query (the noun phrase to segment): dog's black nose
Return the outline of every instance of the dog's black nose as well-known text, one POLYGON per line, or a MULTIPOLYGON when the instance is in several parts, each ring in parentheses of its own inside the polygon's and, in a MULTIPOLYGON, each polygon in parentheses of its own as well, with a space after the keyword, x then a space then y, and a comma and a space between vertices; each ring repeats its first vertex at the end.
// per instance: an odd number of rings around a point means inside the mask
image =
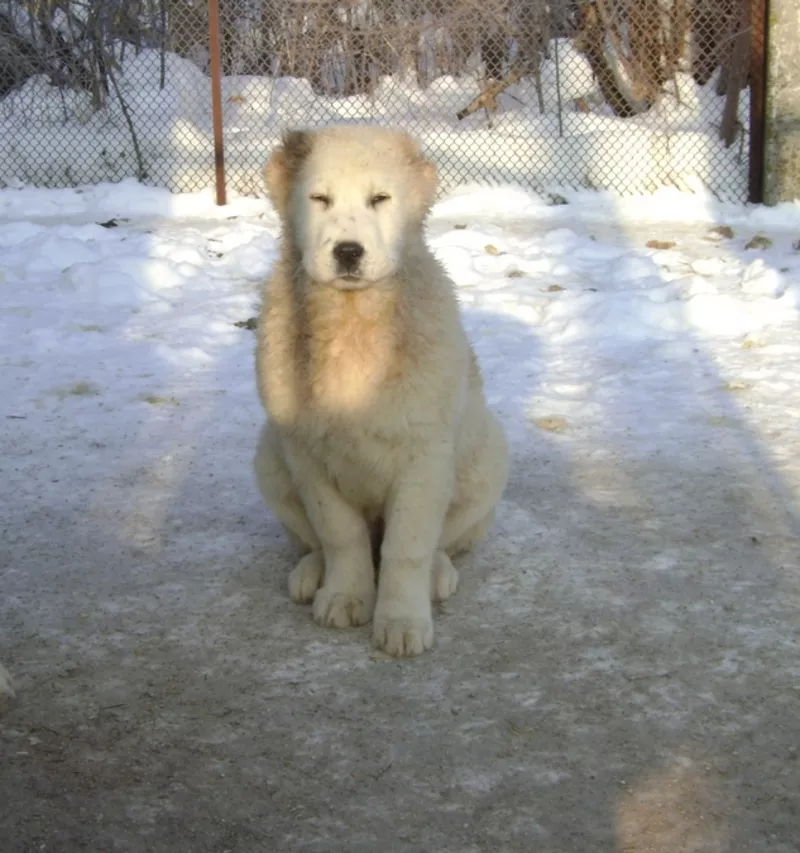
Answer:
POLYGON ((343 241, 336 244, 333 249, 333 254, 339 265, 342 270, 350 272, 354 271, 365 252, 364 248, 360 243, 353 241, 343 241))

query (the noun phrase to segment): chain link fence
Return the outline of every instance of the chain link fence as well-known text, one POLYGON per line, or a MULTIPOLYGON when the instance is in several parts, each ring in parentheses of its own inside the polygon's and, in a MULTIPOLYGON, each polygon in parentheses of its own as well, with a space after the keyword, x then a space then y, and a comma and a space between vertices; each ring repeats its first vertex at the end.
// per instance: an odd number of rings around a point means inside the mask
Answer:
MULTIPOLYGON (((763 46, 763 1, 755 0, 219 0, 223 116, 227 185, 243 193, 260 193, 260 169, 283 128, 354 120, 399 125, 417 134, 439 165, 444 187, 466 182, 513 182, 551 193, 564 186, 639 192, 670 184, 684 189, 709 188, 721 199, 746 199, 752 134, 750 96, 761 83, 752 59, 763 46)), ((132 177, 180 192, 213 186, 214 170, 207 6, 199 0, 0 0, 0 182, 62 187, 132 177)))

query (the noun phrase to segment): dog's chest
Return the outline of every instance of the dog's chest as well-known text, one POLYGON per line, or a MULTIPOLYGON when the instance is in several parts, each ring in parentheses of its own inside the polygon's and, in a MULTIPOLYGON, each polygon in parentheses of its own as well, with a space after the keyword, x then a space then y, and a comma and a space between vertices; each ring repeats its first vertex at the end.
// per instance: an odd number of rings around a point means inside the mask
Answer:
POLYGON ((324 314, 316 317, 308 341, 308 382, 312 405, 329 417, 358 417, 381 404, 381 398, 390 392, 400 370, 402 354, 399 347, 393 319, 393 306, 379 302, 372 305, 365 296, 358 300, 339 294, 334 304, 326 306, 324 314))
POLYGON ((388 493, 399 472, 408 465, 409 443, 402 436, 389 434, 376 430, 374 424, 366 429, 343 425, 329 426, 324 435, 320 435, 312 449, 334 486, 351 505, 360 507, 368 513, 379 514, 382 510, 388 493))

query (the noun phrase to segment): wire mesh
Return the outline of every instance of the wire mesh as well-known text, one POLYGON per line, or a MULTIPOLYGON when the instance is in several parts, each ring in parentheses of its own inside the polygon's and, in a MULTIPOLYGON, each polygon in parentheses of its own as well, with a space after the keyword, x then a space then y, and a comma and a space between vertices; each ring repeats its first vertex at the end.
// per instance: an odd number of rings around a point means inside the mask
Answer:
MULTIPOLYGON (((439 166, 444 189, 465 182, 515 182, 551 194, 561 187, 590 187, 637 193, 668 184, 691 190, 703 185, 721 198, 743 200, 748 186, 751 24, 753 0, 220 0, 222 87, 227 186, 245 193, 261 192, 260 168, 284 128, 347 121, 375 122, 403 126, 418 135, 439 166)), ((3 0, 0 4, 0 182, 66 186, 132 177, 181 192, 214 185, 207 7, 198 0, 3 0)))

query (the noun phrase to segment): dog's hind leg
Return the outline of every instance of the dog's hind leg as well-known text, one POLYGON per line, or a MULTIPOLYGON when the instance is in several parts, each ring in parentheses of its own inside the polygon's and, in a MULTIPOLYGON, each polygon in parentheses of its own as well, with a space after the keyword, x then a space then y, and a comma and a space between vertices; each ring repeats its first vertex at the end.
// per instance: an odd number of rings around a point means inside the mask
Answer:
POLYGON ((466 552, 485 537, 494 522, 496 506, 506 485, 508 474, 508 450, 501 426, 494 416, 487 412, 488 419, 485 439, 479 450, 472 455, 458 472, 456 496, 448 510, 439 544, 440 549, 450 556, 466 552))
POLYGON ((269 423, 262 428, 254 460, 254 466, 257 483, 266 504, 282 523, 293 542, 308 550, 317 550, 321 548, 319 539, 310 522, 295 486, 280 448, 279 437, 269 423))
POLYGON ((445 524, 445 533, 440 543, 440 547, 435 556, 433 564, 431 595, 432 601, 444 601, 456 592, 459 581, 459 572, 451 562, 451 558, 468 551, 485 537, 495 518, 494 506, 481 518, 470 526, 470 522, 475 514, 469 510, 474 509, 476 513, 484 509, 482 505, 478 504, 471 508, 460 505, 451 509, 445 524))
POLYGON ((292 600, 299 603, 310 603, 324 582, 325 570, 323 554, 319 540, 309 521, 280 449, 278 437, 268 423, 262 430, 254 461, 257 482, 266 504, 282 523, 290 540, 307 552, 289 575, 289 589, 292 600))
POLYGON ((452 557, 458 556, 469 551, 485 538, 495 519, 495 511, 493 507, 485 516, 467 528, 459 535, 456 538, 448 540, 442 546, 445 553, 452 557))
POLYGON ((289 575, 289 590, 291 599, 296 603, 307 604, 313 602, 319 588, 323 585, 325 574, 324 556, 322 550, 318 549, 306 554, 298 563, 289 575))
POLYGON ((439 549, 434 556, 431 578, 431 601, 444 601, 454 594, 457 588, 459 580, 459 572, 453 565, 447 553, 439 549))
POLYGON ((431 600, 436 601, 445 601, 456 592, 459 581, 459 572, 451 562, 451 558, 470 550, 473 546, 483 539, 494 521, 495 514, 494 507, 480 520, 468 527, 470 515, 461 508, 456 508, 456 513, 449 515, 446 530, 452 538, 442 540, 434 559, 431 581, 431 600), (458 530, 464 531, 459 535, 458 530))
MULTIPOLYGON (((365 515, 346 500, 326 471, 303 447, 294 447, 287 441, 288 465, 292 473, 299 497, 308 519, 319 539, 324 560, 324 578, 314 597, 313 617, 320 626, 343 628, 365 624, 372 618, 375 598, 375 568, 372 555, 370 529, 365 515)), ((306 576, 321 577, 313 554, 301 561, 292 576, 303 572, 306 576)))

